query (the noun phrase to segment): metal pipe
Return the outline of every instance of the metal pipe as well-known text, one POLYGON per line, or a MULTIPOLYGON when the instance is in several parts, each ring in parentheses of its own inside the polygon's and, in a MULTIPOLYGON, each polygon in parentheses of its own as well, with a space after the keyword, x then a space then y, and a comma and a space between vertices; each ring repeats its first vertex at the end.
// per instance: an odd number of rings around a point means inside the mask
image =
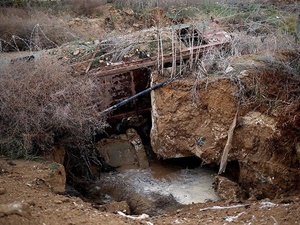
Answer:
POLYGON ((116 109, 128 103, 133 101, 135 99, 152 91, 153 90, 157 89, 170 82, 175 79, 173 78, 174 79, 170 79, 157 84, 141 92, 130 97, 129 98, 122 101, 121 102, 114 105, 108 108, 101 112, 101 114, 103 113, 107 113, 116 109))

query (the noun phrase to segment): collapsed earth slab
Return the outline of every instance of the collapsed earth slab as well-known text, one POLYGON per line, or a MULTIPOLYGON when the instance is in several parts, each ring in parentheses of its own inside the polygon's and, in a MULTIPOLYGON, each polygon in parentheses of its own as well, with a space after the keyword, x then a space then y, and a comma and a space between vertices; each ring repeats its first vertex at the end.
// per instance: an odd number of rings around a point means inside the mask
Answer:
MULTIPOLYGON (((238 115, 237 122, 230 145, 231 149, 228 155, 228 162, 237 162, 235 168, 227 166, 226 172, 252 197, 257 198, 269 197, 273 198, 299 188, 299 179, 300 175, 297 146, 291 142, 298 138, 290 134, 288 142, 283 135, 279 125, 281 115, 279 107, 270 107, 270 100, 266 103, 265 99, 275 97, 267 92, 275 88, 271 85, 277 85, 277 91, 281 92, 281 82, 277 82, 276 79, 289 79, 287 74, 271 69, 272 73, 266 72, 266 76, 249 72, 237 76, 244 89, 243 104, 241 104, 240 88, 233 79, 229 77, 205 78, 197 81, 191 78, 183 78, 156 90, 151 93, 152 109, 152 119, 151 142, 154 151, 158 156, 166 159, 191 156, 196 156, 202 159, 204 164, 219 165, 224 147, 226 143, 229 129, 237 111, 238 115), (263 79, 275 73, 273 79, 274 83, 270 81, 263 83, 263 79), (254 103, 244 104, 255 98, 261 98, 254 103), (255 79, 259 80, 260 84, 251 82, 255 79), (261 89, 255 93, 255 88, 261 89)), ((154 84, 160 81, 161 77, 153 72, 152 83, 154 84)), ((282 93, 282 97, 289 95, 282 93)))

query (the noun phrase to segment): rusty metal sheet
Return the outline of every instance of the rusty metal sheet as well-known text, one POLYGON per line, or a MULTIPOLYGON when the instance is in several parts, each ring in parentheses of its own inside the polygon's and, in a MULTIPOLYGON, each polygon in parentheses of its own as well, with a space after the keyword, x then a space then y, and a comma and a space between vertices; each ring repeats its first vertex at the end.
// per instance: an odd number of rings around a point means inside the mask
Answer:
MULTIPOLYGON (((116 104, 146 89, 150 86, 150 78, 149 74, 150 72, 147 68, 134 70, 125 73, 109 76, 99 77, 102 81, 102 86, 109 102, 109 107, 116 104)), ((114 112, 114 115, 118 115, 120 114, 124 115, 129 114, 134 111, 138 113, 138 112, 151 108, 150 94, 140 97, 132 102, 125 105, 121 107, 114 112)))

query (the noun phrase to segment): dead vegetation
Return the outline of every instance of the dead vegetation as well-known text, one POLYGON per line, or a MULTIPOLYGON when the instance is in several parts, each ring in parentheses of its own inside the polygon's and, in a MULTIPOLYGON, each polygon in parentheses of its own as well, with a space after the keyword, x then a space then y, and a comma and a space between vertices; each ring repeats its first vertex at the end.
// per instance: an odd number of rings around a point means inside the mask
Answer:
POLYGON ((100 16, 104 13, 100 6, 107 4, 107 0, 68 0, 64 2, 61 10, 68 11, 74 13, 76 17, 77 16, 96 17, 100 16))
POLYGON ((2 52, 11 51, 22 51, 27 50, 34 51, 58 47, 64 43, 76 40, 84 34, 80 31, 75 29, 70 29, 67 23, 67 17, 63 18, 58 18, 42 11, 33 11, 32 9, 16 8, 0 8, 0 47, 2 52))
MULTIPOLYGON (((144 1, 140 0, 108 1, 112 5, 108 8, 103 8, 107 1, 86 0, 65 1, 63 5, 52 5, 49 11, 36 11, 31 8, 2 8, 0 18, 0 46, 2 51, 38 50, 56 48, 50 52, 68 60, 78 71, 82 64, 86 73, 91 69, 127 60, 157 57, 157 68, 167 76, 178 79, 188 76, 196 80, 191 92, 192 101, 198 102, 199 80, 207 79, 206 88, 210 79, 226 77, 239 88, 234 94, 243 107, 255 107, 262 112, 281 114, 278 126, 288 142, 298 142, 297 134, 299 130, 299 53, 294 51, 298 47, 295 40, 294 17, 286 12, 265 4, 239 1, 229 4, 224 2, 216 3, 209 1, 144 1), (230 45, 220 49, 214 48, 209 49, 203 54, 191 55, 190 59, 178 62, 175 56, 181 49, 195 46, 192 41, 188 41, 186 46, 182 46, 179 35, 169 29, 166 33, 163 27, 180 23, 190 22, 197 23, 199 19, 211 21, 223 26, 231 35, 232 40, 230 45), (89 29, 88 21, 103 16, 106 31, 89 32, 95 28, 89 29), (167 53, 173 53, 174 60, 168 69, 170 73, 165 74, 162 56, 167 53), (250 73, 255 74, 252 80, 242 81, 239 76, 245 76, 250 73), (264 66, 255 70, 252 66, 260 63, 264 66), (128 34, 132 31, 150 27, 150 29, 128 34), (80 24, 87 32, 75 28, 80 24), (95 38, 99 44, 92 43, 95 38), (91 39, 91 33, 97 34, 91 39), (280 59, 280 54, 284 55, 284 59, 280 59), (112 32, 107 36, 106 30, 112 32), (73 41, 62 46, 62 43, 73 41), (85 49, 80 51, 80 45, 85 49), (78 19, 70 18, 75 15, 78 19)), ((54 144, 61 144, 68 147, 66 168, 75 183, 80 181, 75 180, 76 175, 93 180, 93 165, 100 169, 105 166, 94 151, 93 138, 106 127, 105 118, 100 113, 108 106, 109 98, 102 93, 100 81, 94 77, 75 77, 70 75, 66 64, 62 65, 48 56, 44 56, 34 62, 26 63, 19 62, 0 69, 1 76, 0 81, 0 147, 1 153, 14 157, 28 157, 37 153, 49 151, 54 144)), ((225 147, 220 173, 225 169, 232 137, 237 117, 228 133, 228 141, 225 147)))
POLYGON ((106 106, 104 100, 110 96, 104 96, 101 85, 95 77, 75 77, 70 74, 69 66, 63 63, 46 54, 41 56, 38 60, 27 62, 18 61, 0 68, 1 73, 0 82, 0 98, 1 102, 0 111, 0 130, 1 134, 0 145, 1 153, 14 157, 27 157, 33 154, 49 152, 54 143, 63 145, 80 146, 85 142, 92 140, 95 134, 101 132, 106 126, 104 115, 99 114, 106 106))

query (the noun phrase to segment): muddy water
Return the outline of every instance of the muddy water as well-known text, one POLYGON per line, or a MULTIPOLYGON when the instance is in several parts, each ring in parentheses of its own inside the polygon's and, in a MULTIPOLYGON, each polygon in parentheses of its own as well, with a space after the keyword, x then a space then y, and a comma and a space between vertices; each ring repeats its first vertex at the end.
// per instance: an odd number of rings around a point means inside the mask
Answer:
POLYGON ((219 199, 215 192, 214 193, 213 184, 214 172, 206 168, 198 167, 192 169, 158 163, 151 163, 150 168, 141 170, 136 168, 120 168, 117 173, 102 175, 101 180, 102 194, 106 194, 114 200, 119 201, 126 200, 136 213, 146 213, 154 215, 167 212, 183 204, 189 204, 210 201, 215 201, 219 199))
POLYGON ((152 184, 148 183, 146 178, 143 184, 144 188, 143 189, 150 192, 155 192, 159 193, 163 195, 167 195, 171 194, 179 203, 184 204, 198 203, 203 202, 210 201, 214 201, 219 199, 214 191, 213 186, 214 172, 208 168, 199 167, 192 169, 186 168, 182 168, 175 166, 171 165, 167 166, 156 163, 151 166, 150 171, 144 171, 142 177, 146 177, 152 181, 152 184))

